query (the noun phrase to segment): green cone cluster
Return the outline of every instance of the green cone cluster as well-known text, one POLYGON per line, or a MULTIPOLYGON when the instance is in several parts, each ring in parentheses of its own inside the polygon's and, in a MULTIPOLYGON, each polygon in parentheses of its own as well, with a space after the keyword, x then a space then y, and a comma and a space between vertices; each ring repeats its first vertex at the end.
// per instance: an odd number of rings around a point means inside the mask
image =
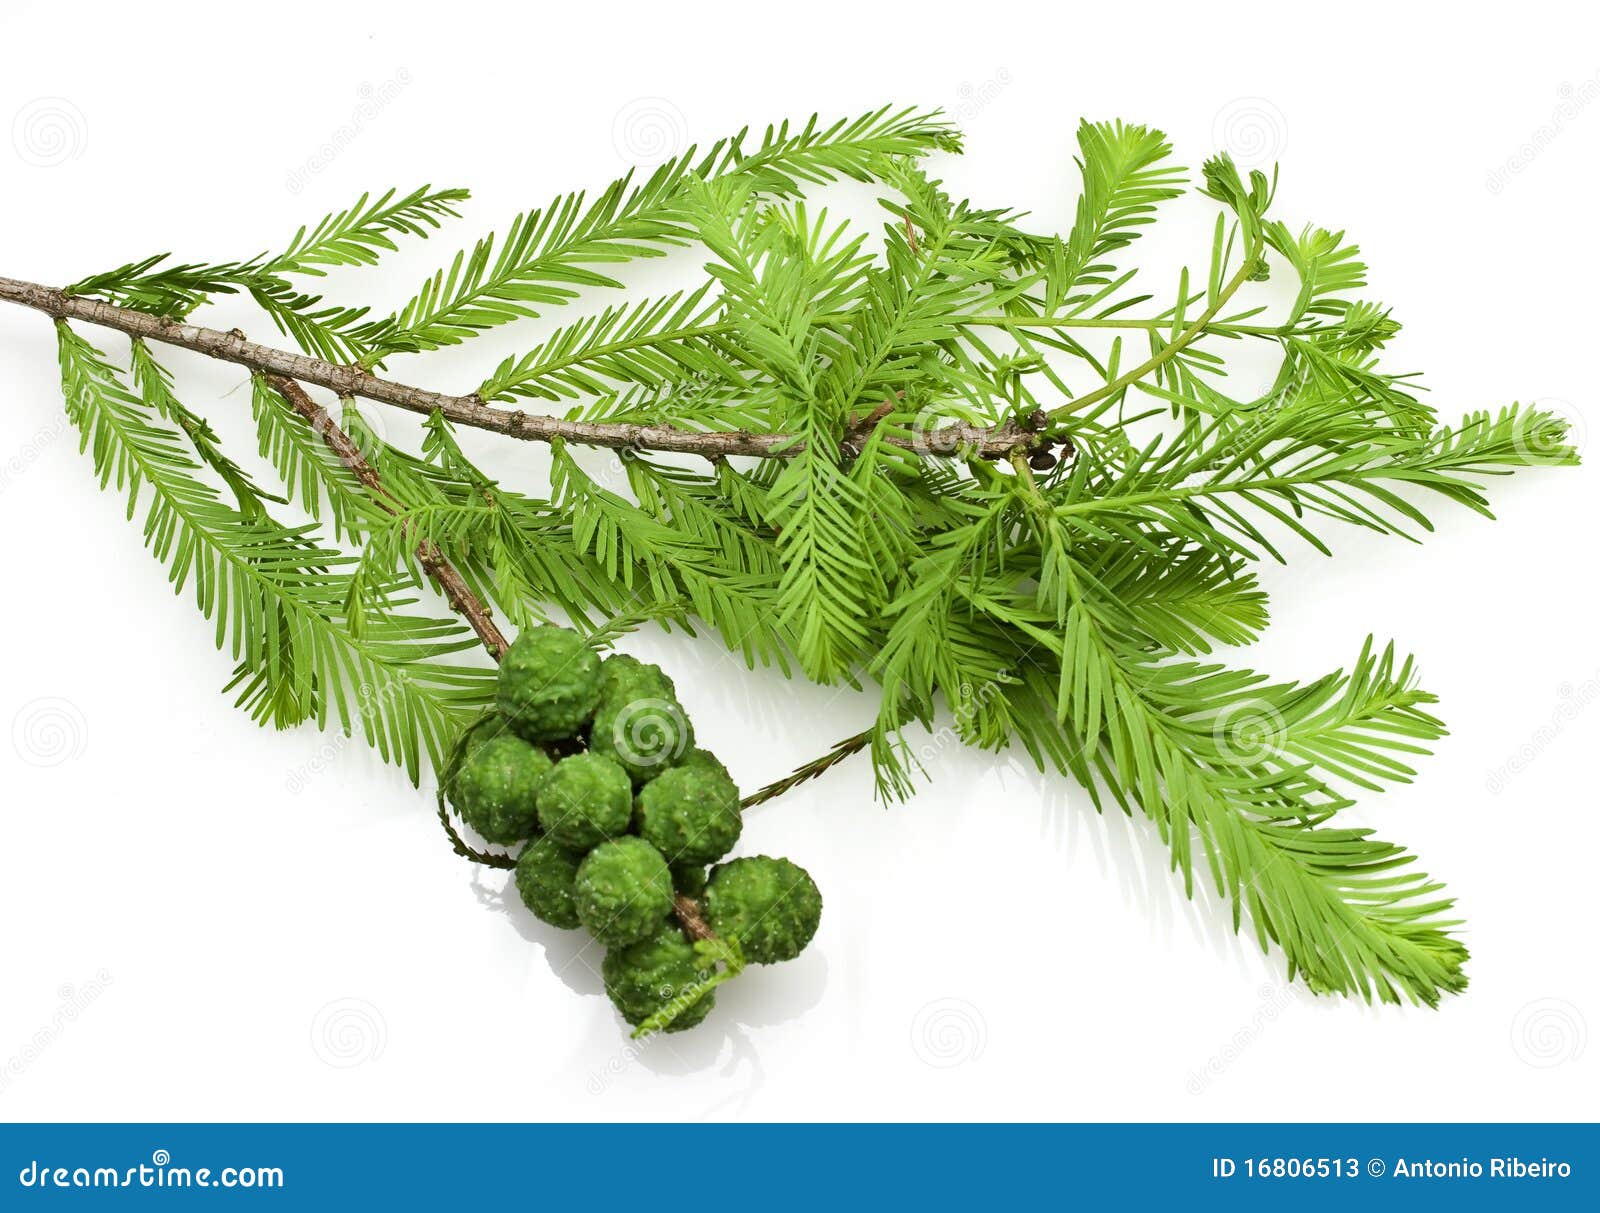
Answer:
POLYGON ((761 856, 719 863, 736 845, 742 829, 740 794, 726 768, 712 753, 694 746, 694 733, 671 680, 660 668, 619 653, 601 661, 576 633, 552 625, 525 630, 501 660, 496 713, 465 738, 446 780, 445 790, 461 819, 484 839, 503 845, 522 843, 514 880, 523 904, 542 921, 567 930, 582 926, 607 948, 601 972, 608 996, 629 1024, 665 1023, 665 1031, 680 1031, 703 1021, 715 1002, 716 959, 772 963, 797 956, 818 929, 822 898, 807 873, 789 861, 761 856), (693 942, 680 925, 673 906, 677 896, 692 899, 723 945, 720 951, 693 942))

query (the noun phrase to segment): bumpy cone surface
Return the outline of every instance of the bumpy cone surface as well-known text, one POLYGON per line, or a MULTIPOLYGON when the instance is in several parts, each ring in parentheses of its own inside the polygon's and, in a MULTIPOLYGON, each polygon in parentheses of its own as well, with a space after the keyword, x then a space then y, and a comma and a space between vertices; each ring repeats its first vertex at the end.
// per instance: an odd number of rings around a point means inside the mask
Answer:
POLYGON ((579 733, 590 720, 600 700, 600 659, 575 632, 555 626, 542 626, 524 630, 501 659, 497 687, 497 707, 511 728, 524 739, 537 742, 569 738, 579 733))

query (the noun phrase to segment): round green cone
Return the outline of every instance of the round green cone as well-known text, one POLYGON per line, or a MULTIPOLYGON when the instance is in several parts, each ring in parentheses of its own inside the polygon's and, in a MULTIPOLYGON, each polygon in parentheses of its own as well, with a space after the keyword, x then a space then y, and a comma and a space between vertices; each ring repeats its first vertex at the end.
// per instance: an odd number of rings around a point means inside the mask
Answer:
POLYGON ((628 773, 614 760, 596 753, 580 753, 559 760, 540 786, 537 798, 539 828, 558 846, 581 852, 628 832, 632 814, 632 784, 628 773))
POLYGON ((712 990, 693 998, 693 990, 712 975, 712 967, 702 960, 674 922, 662 921, 649 936, 628 946, 608 950, 602 963, 602 976, 607 995, 629 1025, 637 1026, 662 1010, 692 998, 664 1029, 669 1032, 681 1031, 702 1022, 715 1004, 712 990))
POLYGON ((615 653, 605 658, 601 665, 601 701, 624 700, 652 694, 668 698, 676 698, 675 686, 672 679, 657 665, 643 662, 627 654, 615 653))
POLYGON ((596 712, 590 735, 590 750, 611 757, 627 770, 634 784, 643 784, 679 762, 692 749, 694 738, 693 728, 682 708, 669 693, 648 689, 636 694, 622 694, 607 697, 596 712))
POLYGON ((600 659, 576 632, 548 624, 523 631, 501 659, 497 687, 497 706, 512 730, 529 741, 550 741, 573 737, 581 731, 593 715, 600 698, 600 659))
POLYGON ((507 845, 531 836, 536 830, 536 797, 540 782, 552 770, 553 763, 543 751, 514 735, 500 735, 472 746, 450 782, 451 799, 464 822, 488 842, 507 845))
POLYGON ((649 935, 673 907, 673 885, 668 865, 659 852, 642 838, 626 837, 597 846, 580 864, 575 881, 575 905, 582 924, 601 942, 613 946, 630 944, 649 935))
POLYGON ((668 769, 645 784, 638 794, 635 821, 638 834, 660 850, 672 863, 708 864, 727 854, 737 842, 742 828, 738 791, 729 777, 701 765, 668 769))
POLYGON ((528 843, 519 857, 515 871, 515 883, 524 905, 540 920, 560 928, 573 929, 580 925, 574 897, 576 874, 583 857, 581 853, 563 849, 545 836, 528 843))
POLYGON ((712 870, 703 902, 707 918, 717 934, 738 940, 747 961, 768 964, 797 957, 813 937, 819 925, 822 907, 821 894, 807 872, 787 859, 758 856, 735 859, 712 870))
POLYGON ((732 782, 731 776, 726 766, 711 752, 698 746, 687 752, 677 765, 677 768, 708 771, 719 775, 732 782))

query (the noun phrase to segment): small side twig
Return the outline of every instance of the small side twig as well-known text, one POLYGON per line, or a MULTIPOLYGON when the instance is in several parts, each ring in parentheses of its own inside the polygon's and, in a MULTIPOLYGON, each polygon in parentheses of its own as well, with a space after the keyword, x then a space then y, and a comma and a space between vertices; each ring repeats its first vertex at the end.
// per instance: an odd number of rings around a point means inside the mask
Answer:
MULTIPOLYGON (((279 375, 266 375, 267 381, 310 426, 346 467, 390 513, 401 514, 400 506, 382 483, 379 474, 354 441, 333 419, 295 380, 279 375)), ((416 555, 423 569, 435 583, 455 610, 465 618, 491 656, 498 662, 510 645, 494 621, 490 608, 482 601, 435 543, 424 539, 416 548, 416 555)))
POLYGON ((517 865, 517 859, 509 854, 477 850, 473 848, 463 839, 450 820, 448 808, 442 789, 438 796, 438 817, 451 842, 454 853, 481 865, 504 870, 513 870, 517 865))
POLYGON ((801 784, 824 774, 845 759, 859 752, 871 743, 873 730, 869 729, 838 742, 825 754, 797 768, 790 774, 763 787, 745 797, 741 802, 741 808, 751 808, 773 799, 801 784))
POLYGON ((692 898, 682 893, 675 893, 673 907, 674 913, 685 932, 694 940, 712 940, 716 938, 715 933, 704 917, 700 905, 692 898))

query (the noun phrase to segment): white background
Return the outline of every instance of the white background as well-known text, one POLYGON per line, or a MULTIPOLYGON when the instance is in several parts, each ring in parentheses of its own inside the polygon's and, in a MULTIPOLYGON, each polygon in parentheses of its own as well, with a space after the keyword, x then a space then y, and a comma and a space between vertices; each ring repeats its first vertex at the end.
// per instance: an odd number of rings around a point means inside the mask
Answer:
MULTIPOLYGON (((596 955, 506 903, 504 876, 465 866, 439 837, 430 798, 355 742, 258 730, 218 693, 230 667, 61 430, 53 341, 43 317, 0 309, 2 532, 0 789, 0 1117, 32 1118, 1594 1118, 1600 1004, 1594 949, 1600 646, 1594 625, 1594 470, 1536 472, 1496 485, 1497 523, 1436 503, 1437 532, 1425 546, 1338 533, 1333 562, 1299 550, 1289 570, 1265 569, 1275 624, 1247 661, 1281 676, 1313 677, 1352 659, 1369 629, 1415 652, 1453 730, 1415 784, 1364 802, 1353 815, 1413 847, 1461 900, 1472 986, 1437 1012, 1312 1001, 1228 926, 1216 904, 1186 902, 1145 822, 1097 818, 1079 791, 977 753, 938 752, 932 786, 906 807, 875 806, 863 759, 751 816, 744 849, 790 855, 814 872, 828 901, 820 937, 802 960, 736 982, 707 1027, 633 1048, 599 991, 596 955)), ((1280 217, 1351 230, 1373 266, 1371 291, 1407 324, 1388 364, 1420 369, 1445 415, 1535 398, 1593 420, 1600 129, 1600 25, 1591 6, 1519 4, 1514 23, 1386 5, 1114 7, 763 5, 74 5, 12 2, 0 9, 0 274, 58 284, 159 249, 196 261, 252 255, 367 189, 430 182, 474 189, 466 220, 379 270, 333 280, 334 297, 392 305, 453 248, 568 187, 603 184, 628 165, 779 116, 854 114, 889 100, 952 109, 969 136, 969 155, 938 164, 953 188, 1065 228, 1075 191, 1071 133, 1080 115, 1147 121, 1168 131, 1188 165, 1224 145, 1245 161, 1281 160, 1280 217)), ((642 636, 629 647, 670 667, 703 737, 753 787, 868 721, 872 699, 744 672, 711 641, 642 636)), ((174 352, 186 398, 250 452, 243 374, 174 352)), ((541 330, 530 324, 394 372, 460 390, 541 330)), ((1204 258, 1209 210, 1175 206, 1172 232, 1151 245, 1152 289, 1171 290, 1179 257, 1204 258)), ((539 452, 480 443, 502 471, 538 486, 539 452)), ((245 309, 217 308, 211 322, 271 332, 245 309)), ((412 418, 382 419, 399 442, 412 418)))

